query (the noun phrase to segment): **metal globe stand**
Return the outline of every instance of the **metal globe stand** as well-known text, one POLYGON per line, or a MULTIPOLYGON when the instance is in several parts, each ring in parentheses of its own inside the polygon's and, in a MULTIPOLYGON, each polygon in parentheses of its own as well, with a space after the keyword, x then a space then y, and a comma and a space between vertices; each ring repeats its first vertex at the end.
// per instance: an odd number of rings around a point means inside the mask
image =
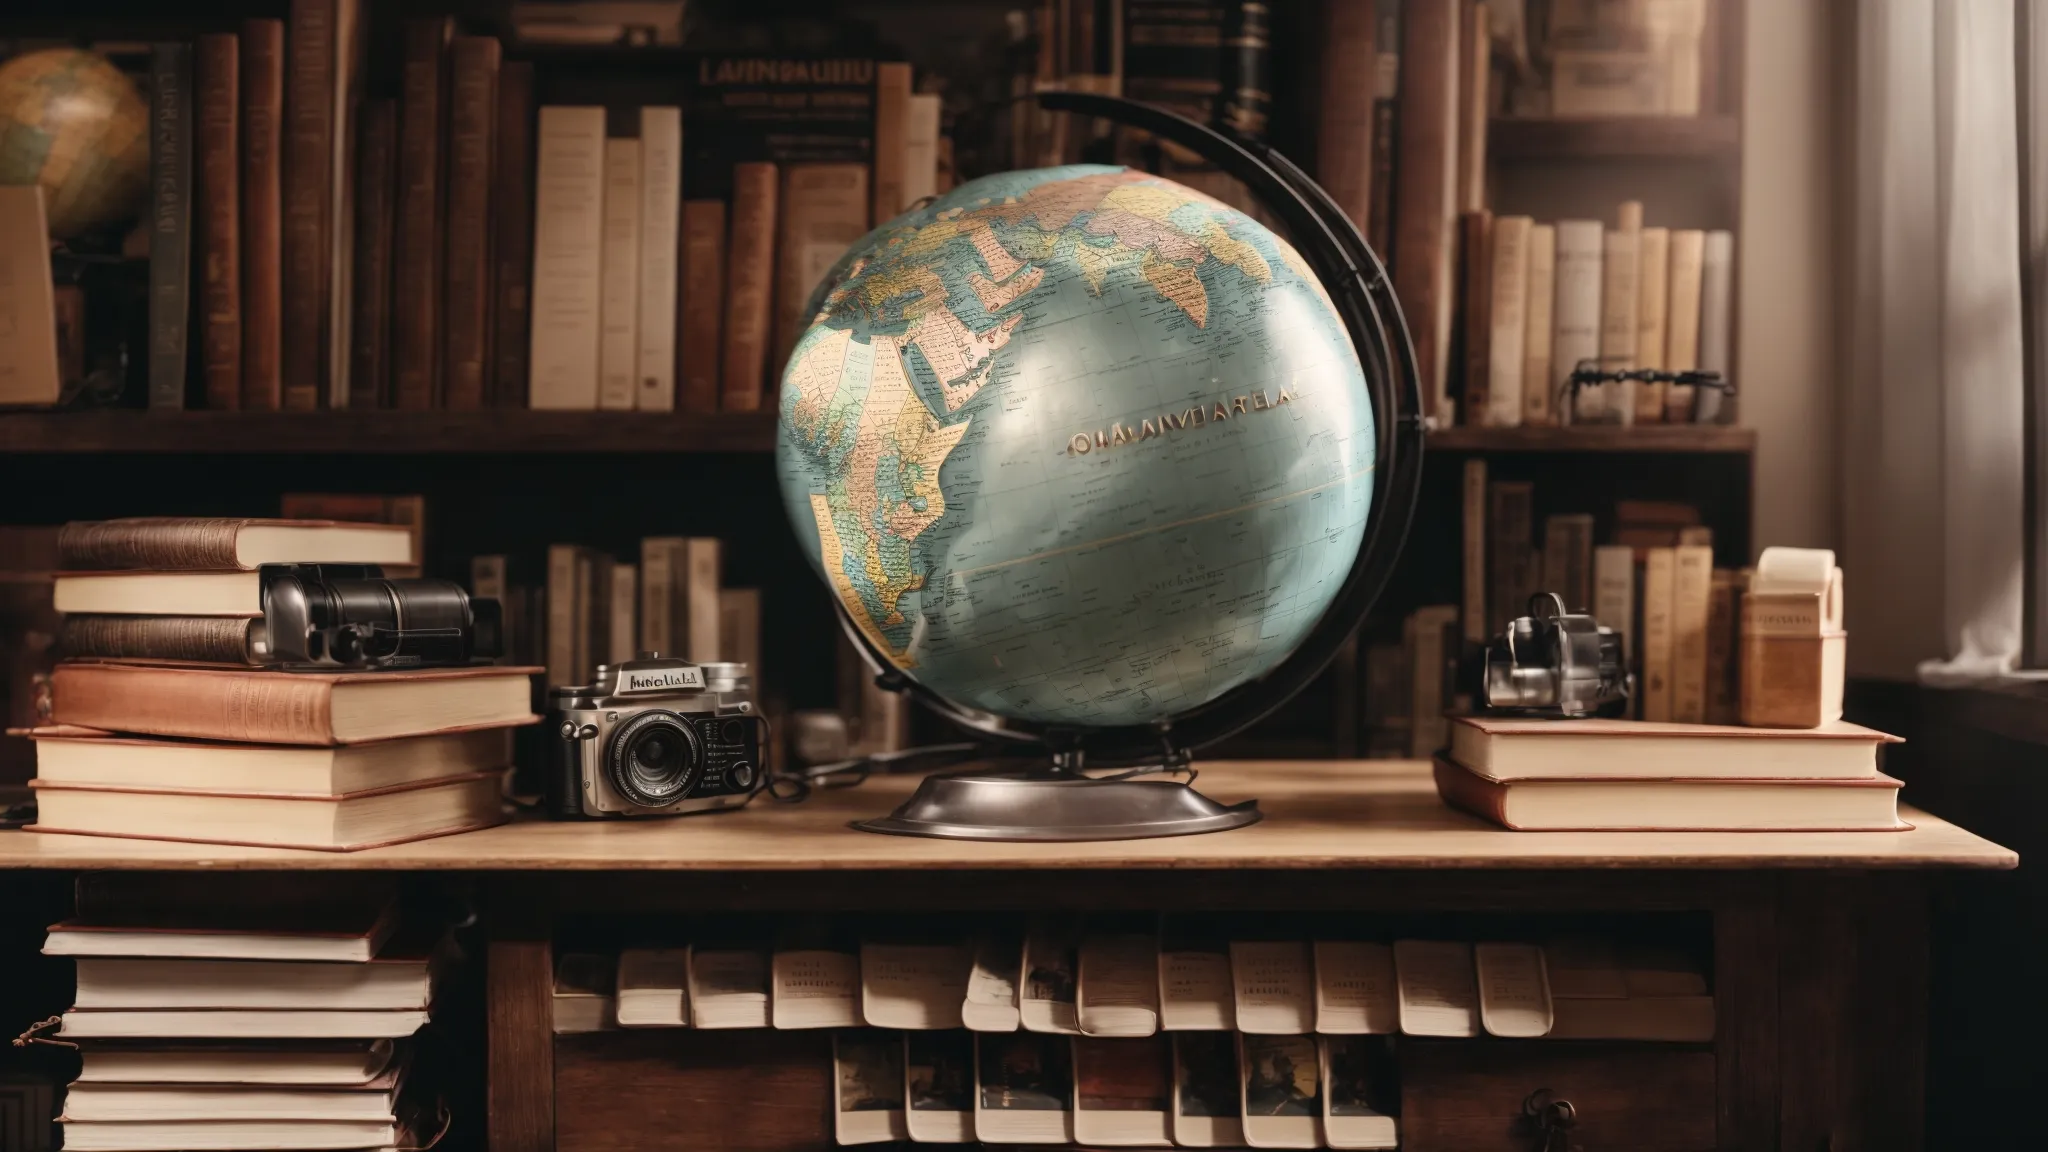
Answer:
POLYGON ((1421 478, 1424 421, 1413 347, 1384 266, 1353 223, 1319 186, 1288 159, 1257 141, 1122 98, 1071 92, 1045 92, 1032 96, 1043 109, 1111 120, 1186 147, 1239 180, 1273 212, 1328 293, 1360 358, 1374 414, 1377 439, 1373 494, 1364 539, 1340 592, 1306 640, 1272 671, 1189 712, 1155 724, 1076 731, 1011 722, 958 705, 895 670, 835 602, 843 629, 886 689, 904 692, 990 746, 1027 758, 1021 767, 986 765, 926 777, 911 798, 886 817, 857 822, 853 827, 870 832, 985 841, 1059 842, 1150 838, 1220 831, 1251 825, 1263 818, 1255 800, 1224 806, 1192 788, 1192 752, 1249 728, 1305 688, 1357 629, 1386 584, 1412 520, 1421 478), (1083 771, 1089 769, 1124 769, 1103 777, 1083 771))

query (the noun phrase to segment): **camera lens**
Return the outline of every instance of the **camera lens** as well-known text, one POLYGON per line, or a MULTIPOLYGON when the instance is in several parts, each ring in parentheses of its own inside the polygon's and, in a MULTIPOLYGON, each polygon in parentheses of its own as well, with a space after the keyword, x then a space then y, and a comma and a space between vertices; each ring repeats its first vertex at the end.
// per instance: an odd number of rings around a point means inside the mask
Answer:
POLYGON ((702 774, 703 760, 697 737, 690 724, 674 712, 655 710, 635 715, 613 733, 606 748, 605 765, 609 781, 616 791, 636 805, 653 808, 665 807, 688 797, 702 774))

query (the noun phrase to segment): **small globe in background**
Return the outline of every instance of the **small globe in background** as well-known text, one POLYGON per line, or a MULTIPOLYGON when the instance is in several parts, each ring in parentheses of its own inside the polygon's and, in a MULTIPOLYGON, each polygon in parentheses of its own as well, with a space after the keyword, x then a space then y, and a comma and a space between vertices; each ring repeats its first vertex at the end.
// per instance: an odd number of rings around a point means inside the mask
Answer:
POLYGON ((1365 377, 1342 320, 1300 254, 1246 215, 1174 182, 1119 167, 1073 166, 984 177, 874 231, 841 259, 783 373, 777 459, 786 508, 811 560, 864 636, 899 669, 950 702, 1018 721, 1081 729, 1167 722, 1275 669, 1307 638, 1339 593, 1361 549, 1372 494, 1377 436, 1365 377))
POLYGON ((51 236, 64 239, 128 223, 140 213, 148 186, 148 108, 134 81, 101 56, 77 49, 48 49, 21 55, 0 64, 0 185, 43 185, 51 236))

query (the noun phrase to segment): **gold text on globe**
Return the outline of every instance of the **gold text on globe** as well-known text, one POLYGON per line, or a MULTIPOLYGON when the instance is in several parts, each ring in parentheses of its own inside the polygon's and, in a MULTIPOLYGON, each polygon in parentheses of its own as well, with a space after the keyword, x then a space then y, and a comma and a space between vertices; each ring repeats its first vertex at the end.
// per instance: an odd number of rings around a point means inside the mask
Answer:
POLYGON ((1065 454, 1072 456, 1086 455, 1096 450, 1135 443, 1174 432, 1203 427, 1242 417, 1252 412, 1269 411, 1298 399, 1299 391, 1281 387, 1275 395, 1263 389, 1251 394, 1228 397, 1213 403, 1193 406, 1178 412, 1161 412, 1157 418, 1143 418, 1136 428, 1119 422, 1091 433, 1078 433, 1070 437, 1065 454))

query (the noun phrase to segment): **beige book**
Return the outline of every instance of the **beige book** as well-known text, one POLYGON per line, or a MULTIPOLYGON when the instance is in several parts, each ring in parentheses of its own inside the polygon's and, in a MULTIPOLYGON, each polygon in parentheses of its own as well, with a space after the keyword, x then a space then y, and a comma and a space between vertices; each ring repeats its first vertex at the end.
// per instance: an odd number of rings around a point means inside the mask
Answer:
POLYGON ((1174 1062, 1172 1140, 1181 1147, 1234 1147, 1243 1145, 1242 1107, 1237 1087, 1240 1082, 1237 1035, 1228 1031, 1182 1032, 1171 1036, 1174 1062))
MULTIPOLYGON (((921 201, 939 194, 939 173, 942 97, 935 93, 918 93, 910 97, 902 211, 907 211, 921 201)), ((887 221, 879 215, 874 222, 878 225, 887 221)))
POLYGON ((903 1045, 895 1035, 872 1030, 848 1030, 833 1034, 835 1123, 835 1142, 844 1145, 900 1141, 909 1138, 904 1097, 903 1045))
POLYGON ((1060 1145, 1073 1141, 1073 1085, 1070 1043, 1065 1037, 1019 1032, 1007 1034, 979 1033, 975 1036, 974 1136, 982 1143, 1060 1145))
POLYGON ((1642 596, 1643 648, 1640 688, 1642 695, 1642 719, 1646 721, 1674 721, 1673 668, 1675 633, 1676 550, 1672 548, 1646 549, 1642 596))
MULTIPOLYGON (((1158 1031, 1160 1013, 1159 946, 1156 934, 1129 933, 1087 935, 1079 948, 1076 993, 1077 1027, 1088 1036, 1135 1037, 1151 1036, 1158 1031)), ((1160 1120, 1163 1129, 1165 1108, 1162 1104, 1160 1120)))
POLYGON ((546 596, 547 616, 546 639, 546 675, 550 686, 567 686, 581 683, 576 651, 577 625, 577 593, 580 547, 572 544, 552 544, 548 548, 546 596))
POLYGON ((556 955, 551 1002, 551 1029, 556 1034, 575 1034, 611 1030, 617 1027, 615 1016, 616 964, 608 955, 571 952, 556 955))
POLYGON ((1531 227, 1528 242, 1528 272, 1525 296, 1524 365, 1522 376, 1523 413, 1522 423, 1534 425, 1554 424, 1552 351, 1557 232, 1553 224, 1536 224, 1531 227))
POLYGON ((1088 1146, 1169 1146, 1172 1142, 1173 1055, 1167 1036, 1116 1038, 1074 1037, 1071 1042, 1074 1073, 1073 1126, 1075 1141, 1088 1146))
POLYGON ((1239 1063, 1242 1089, 1241 1104, 1244 1143, 1251 1148, 1316 1148, 1324 1145, 1321 1054, 1316 1038, 1302 1035, 1260 1035, 1239 1033, 1239 1063))
POLYGON ((909 1139, 921 1143, 971 1143, 974 1139, 974 1035, 959 1031, 920 1031, 903 1033, 906 1117, 909 1139))
POLYGON ((767 162, 745 162, 734 165, 730 233, 725 262, 727 278, 724 299, 725 316, 722 336, 719 409, 734 411, 753 411, 775 407, 773 386, 766 383, 773 334, 776 228, 780 180, 777 165, 767 162))
POLYGON ((536 409, 595 409, 599 400, 600 288, 605 238, 606 139, 603 107, 549 106, 540 108, 536 149, 535 220, 531 308, 529 405, 536 409))
POLYGON ((55 405, 60 398, 63 383, 58 362, 56 310, 44 192, 39 184, 0 186, 0 335, 0 405, 55 405))
POLYGON ((776 949, 770 961, 771 1022, 778 1029, 847 1028, 861 1024, 861 959, 853 952, 822 948, 809 949, 776 949))
POLYGON ((688 1000, 692 1027, 704 1029, 763 1028, 771 1026, 769 998, 771 957, 765 948, 712 948, 692 946, 688 954, 688 1000))
POLYGON ((1489 616, 1487 610, 1488 569, 1486 551, 1486 521, 1488 465, 1483 457, 1475 456, 1464 461, 1462 497, 1462 597, 1460 612, 1464 640, 1483 643, 1489 639, 1489 616))
MULTIPOLYGON (((757 691, 766 683, 761 658, 761 591, 755 588, 731 588, 718 591, 718 630, 717 649, 719 661, 744 664, 748 668, 757 691)), ((702 651, 698 645, 691 644, 689 652, 702 651)))
POLYGON ((1480 1021, 1489 1035, 1512 1038, 1538 1037, 1548 1033, 1554 1018, 1542 947, 1534 944, 1507 942, 1480 942, 1473 949, 1480 1005, 1480 1021))
POLYGON ((1713 559, 1711 546, 1683 545, 1675 549, 1672 619, 1672 721, 1697 724, 1706 721, 1708 622, 1711 604, 1713 559))
POLYGON ((650 537, 642 540, 640 572, 641 648, 703 664, 721 660, 720 611, 721 544, 716 538, 650 537))
POLYGON ((1160 991, 1160 1025, 1161 1030, 1228 1031, 1236 1028, 1235 999, 1228 945, 1220 939, 1173 936, 1170 932, 1160 949, 1158 963, 1158 979, 1160 991))
POLYGON ((1308 1034, 1315 1028, 1315 973, 1311 945, 1304 941, 1234 941, 1229 945, 1238 1030, 1248 1034, 1308 1034))
POLYGON ((1316 979, 1316 1032, 1326 1034, 1392 1033, 1399 1031, 1399 1004, 1391 946, 1379 943, 1347 941, 1318 941, 1314 947, 1316 979))
POLYGON ((1332 1149, 1395 1149, 1399 1148, 1399 1120, 1381 1110, 1391 1105, 1374 1097, 1375 1086, 1396 1079, 1388 1074, 1394 1059, 1390 1043, 1362 1036, 1335 1036, 1322 1039, 1319 1054, 1324 1077, 1322 1095, 1324 1142, 1332 1149))
MULTIPOLYGON (((1668 261, 1666 368, 1674 372, 1690 371, 1698 367, 1703 250, 1705 233, 1695 229, 1682 229, 1671 232, 1668 261)), ((1673 384, 1666 391, 1665 420, 1676 423, 1691 422, 1696 386, 1673 384)))
POLYGON ((1494 219, 1491 236, 1490 334, 1486 425, 1507 427, 1521 424, 1525 411, 1526 338, 1530 243, 1533 220, 1525 216, 1501 216, 1494 219))
POLYGON ((600 287, 599 409, 632 409, 635 403, 639 357, 638 335, 641 239, 641 142, 637 139, 606 139, 602 271, 600 287))
POLYGON ((633 659, 638 651, 637 611, 639 598, 637 569, 634 565, 616 563, 611 566, 610 586, 610 603, 607 621, 609 634, 607 648, 608 662, 614 665, 633 659))
POLYGON ((622 949, 619 959, 616 978, 616 1021, 622 1027, 654 1027, 677 1028, 689 1026, 687 1001, 688 959, 687 949, 622 949))
POLYGON ((872 208, 871 219, 877 224, 886 223, 902 212, 909 202, 907 184, 910 164, 911 108, 913 97, 913 67, 907 62, 880 62, 875 67, 872 208))
POLYGON ((1070 925, 1051 919, 1032 924, 1025 940, 1022 969, 1018 980, 1020 1021, 1024 1029, 1035 1032, 1070 1034, 1079 1033, 1075 997, 1078 961, 1076 944, 1070 925))
POLYGON ((1020 1027, 1018 980, 1022 950, 1022 938, 1005 932, 989 931, 977 940, 961 1012, 963 1027, 975 1031, 1010 1032, 1020 1027))
POLYGON ((1591 389, 1576 398, 1566 391, 1571 375, 1582 362, 1599 362, 1601 348, 1603 257, 1604 230, 1597 220, 1560 221, 1556 226, 1553 309, 1552 365, 1550 395, 1554 423, 1573 423, 1581 411, 1595 415, 1605 394, 1591 389))
POLYGON ((1483 210, 1486 197, 1486 165, 1489 104, 1490 52, 1489 11, 1485 2, 1465 4, 1459 24, 1457 44, 1457 89, 1458 147, 1456 165, 1456 207, 1462 213, 1483 210))
POLYGON ((393 1040, 315 1045, 303 1043, 217 1047, 94 1048, 80 1051, 80 1072, 74 1083, 140 1084, 145 1085, 183 1084, 203 1087, 268 1085, 350 1089, 365 1087, 390 1071, 398 1048, 393 1040))
POLYGON ((1458 941, 1401 940, 1393 945, 1399 994, 1401 1031, 1408 1035, 1455 1037, 1471 1037, 1479 1034, 1478 998, 1471 944, 1458 941))
MULTIPOLYGON (((1660 370, 1666 367, 1668 291, 1669 287, 1668 262, 1671 232, 1663 228, 1644 228, 1640 234, 1638 317, 1635 366, 1645 369, 1660 370)), ((1644 423, 1662 422, 1664 416, 1667 388, 1664 382, 1637 382, 1636 421, 1644 423)))
POLYGON ((641 541, 638 577, 640 601, 637 612, 639 649, 671 656, 678 652, 671 642, 674 618, 672 608, 675 595, 676 579, 673 550, 668 544, 677 538, 650 538, 641 541))
POLYGON ((491 771, 424 780, 351 795, 315 796, 279 794, 186 793, 91 786, 36 785, 37 830, 146 839, 350 851, 482 828, 502 822, 502 772, 491 771))
POLYGON ((862 942, 860 960, 862 1017, 869 1026, 899 1029, 942 1029, 962 1027, 961 1013, 972 963, 971 954, 961 945, 902 944, 862 942))
POLYGON ((449 776, 502 768, 512 763, 507 729, 489 729, 328 747, 102 736, 85 737, 63 729, 32 730, 36 745, 36 778, 46 784, 180 791, 328 796, 378 790, 449 776))
MULTIPOLYGON (((1719 373, 1725 381, 1732 369, 1733 281, 1734 239, 1730 231, 1718 230, 1706 233, 1702 248, 1702 259, 1698 370, 1719 373)), ((1696 396, 1692 420, 1701 423, 1718 423, 1723 393, 1714 389, 1704 389, 1696 396)))
MULTIPOLYGON (((870 192, 868 167, 862 164, 793 164, 784 172, 776 268, 776 336, 771 371, 778 370, 813 319, 804 309, 816 287, 847 249, 868 232, 870 192)), ((894 194, 901 195, 900 181, 894 194)))
POLYGON ((641 109, 640 249, 637 330, 637 373, 634 406, 640 410, 669 411, 676 407, 676 349, 682 154, 681 109, 673 106, 648 106, 641 109))
MULTIPOLYGON (((1638 335, 1640 231, 1610 228, 1603 237, 1599 361, 1602 370, 1617 371, 1636 368, 1636 343, 1638 335)), ((1632 424, 1635 410, 1632 382, 1606 382, 1598 388, 1597 422, 1632 424)))

